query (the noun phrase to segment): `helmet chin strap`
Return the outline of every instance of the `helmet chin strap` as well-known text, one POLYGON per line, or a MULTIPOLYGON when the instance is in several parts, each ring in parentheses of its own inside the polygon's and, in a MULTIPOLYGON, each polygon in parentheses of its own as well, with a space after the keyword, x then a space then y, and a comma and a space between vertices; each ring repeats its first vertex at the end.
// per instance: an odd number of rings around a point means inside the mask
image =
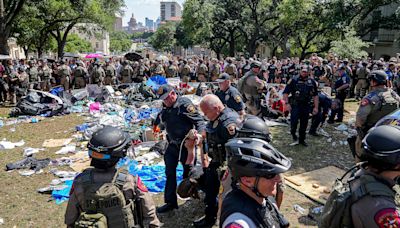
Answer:
POLYGON ((257 176, 255 182, 254 186, 252 187, 251 188, 251 189, 256 195, 257 196, 261 198, 266 198, 269 196, 264 196, 263 194, 259 192, 258 187, 258 185, 260 177, 257 176))

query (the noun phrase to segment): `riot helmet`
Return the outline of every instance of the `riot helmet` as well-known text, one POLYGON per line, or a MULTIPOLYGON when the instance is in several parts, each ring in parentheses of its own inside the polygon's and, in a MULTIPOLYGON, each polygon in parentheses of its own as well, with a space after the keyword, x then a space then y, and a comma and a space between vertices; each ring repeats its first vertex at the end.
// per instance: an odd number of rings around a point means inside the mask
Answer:
POLYGON ((371 74, 370 78, 376 82, 380 85, 386 85, 387 76, 385 72, 382 70, 374 70, 376 71, 372 71, 371 74))
POLYGON ((240 138, 256 138, 267 141, 267 142, 271 142, 271 137, 268 126, 267 125, 262 119, 256 116, 252 115, 246 115, 242 123, 242 124, 241 128, 237 130, 237 137, 240 138))
POLYGON ((97 168, 104 169, 111 168, 117 163, 119 159, 125 157, 129 146, 130 138, 128 134, 119 129, 115 127, 109 126, 105 126, 94 133, 91 138, 88 144, 89 156, 92 158, 91 165, 97 168))
POLYGON ((362 142, 362 149, 361 160, 369 162, 368 164, 379 170, 389 170, 393 169, 400 164, 400 127, 391 125, 384 125, 373 128, 369 132, 364 138, 362 142))

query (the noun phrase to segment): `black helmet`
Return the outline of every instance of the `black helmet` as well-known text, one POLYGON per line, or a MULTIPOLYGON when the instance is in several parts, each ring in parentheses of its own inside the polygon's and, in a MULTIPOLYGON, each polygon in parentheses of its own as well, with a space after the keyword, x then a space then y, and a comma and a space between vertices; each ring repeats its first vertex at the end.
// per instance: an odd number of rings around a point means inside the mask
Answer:
POLYGON ((328 60, 324 59, 323 59, 322 63, 324 64, 328 64, 328 60))
POLYGON ((363 150, 361 156, 362 160, 366 161, 373 166, 379 169, 392 169, 396 166, 400 164, 400 127, 396 126, 388 125, 384 125, 371 129, 370 132, 364 138, 362 142, 363 150))
POLYGON ((271 142, 271 138, 268 126, 267 125, 262 119, 256 116, 252 115, 246 115, 245 119, 243 120, 242 127, 238 130, 236 131, 238 132, 237 137, 242 138, 256 138, 264 140, 268 142, 271 142))
POLYGON ((370 78, 375 81, 380 85, 384 85, 386 84, 387 74, 382 70, 374 70, 376 71, 372 71, 371 74, 370 78))
POLYGON ((98 168, 108 168, 116 164, 120 158, 125 157, 130 140, 128 134, 117 128, 109 126, 105 126, 94 133, 88 144, 89 155, 92 159, 92 165, 98 168))
POLYGON ((251 177, 263 177, 270 178, 275 175, 288 171, 291 166, 291 161, 268 143, 262 140, 253 138, 234 138, 229 141, 225 145, 227 153, 230 154, 228 164, 232 172, 232 176, 236 179, 244 176, 251 177))

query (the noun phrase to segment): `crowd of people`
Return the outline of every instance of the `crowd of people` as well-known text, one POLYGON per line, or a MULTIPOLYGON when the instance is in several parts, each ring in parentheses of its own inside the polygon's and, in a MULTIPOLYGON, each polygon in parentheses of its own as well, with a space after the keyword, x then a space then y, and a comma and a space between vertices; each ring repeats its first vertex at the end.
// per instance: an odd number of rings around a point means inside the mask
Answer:
POLYGON ((106 127, 93 134, 88 146, 93 168, 85 171, 75 179, 65 217, 65 223, 70 227, 85 227, 107 225, 111 227, 130 227, 143 224, 137 210, 148 219, 150 228, 161 226, 156 214, 166 213, 178 208, 177 193, 186 195, 176 181, 176 170, 179 162, 183 164, 183 183, 189 183, 190 196, 199 188, 205 193, 204 202, 206 206, 203 217, 193 222, 194 227, 212 227, 219 218, 219 227, 288 227, 289 223, 279 210, 282 199, 282 174, 290 169, 292 161, 272 146, 269 131, 262 117, 290 119, 290 131, 294 145, 308 146, 306 135, 308 123, 311 118, 310 135, 318 136, 318 129, 327 119, 330 124, 343 121, 345 99, 352 98, 361 101, 356 117, 357 136, 353 153, 356 162, 361 162, 353 177, 347 184, 356 193, 364 187, 346 218, 335 215, 345 212, 339 210, 337 195, 332 194, 324 211, 322 227, 339 227, 348 226, 348 221, 356 227, 388 227, 393 224, 400 225, 400 217, 396 209, 395 192, 392 188, 400 175, 400 129, 395 126, 373 127, 380 118, 399 108, 400 100, 400 68, 397 58, 374 60, 364 58, 356 60, 339 59, 329 54, 325 59, 313 54, 310 58, 301 61, 297 58, 272 59, 232 58, 221 59, 196 57, 130 61, 124 58, 81 60, 63 60, 50 64, 44 60, 14 61, 9 60, 0 66, 1 101, 15 103, 29 89, 48 90, 55 86, 61 86, 67 91, 84 87, 88 84, 111 85, 126 83, 140 83, 153 76, 160 75, 168 78, 179 77, 183 83, 200 82, 196 93, 203 97, 198 107, 188 98, 181 96, 176 88, 165 83, 157 91, 158 97, 163 103, 163 108, 154 121, 154 131, 165 130, 168 143, 164 157, 166 177, 164 196, 165 204, 156 208, 140 179, 115 168, 119 158, 124 157, 129 146, 129 137, 119 129, 106 127), (203 172, 194 179, 194 167, 200 165, 203 172), (366 215, 362 209, 380 204, 366 215), (202 152, 196 160, 197 151, 202 152))

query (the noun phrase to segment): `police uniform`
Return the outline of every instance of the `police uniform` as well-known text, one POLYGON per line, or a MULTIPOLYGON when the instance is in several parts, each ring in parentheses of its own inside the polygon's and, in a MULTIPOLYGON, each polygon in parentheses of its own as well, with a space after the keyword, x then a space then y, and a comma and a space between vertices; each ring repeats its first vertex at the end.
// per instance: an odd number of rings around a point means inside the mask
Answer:
POLYGON ((375 192, 365 192, 365 196, 355 202, 351 207, 351 216, 353 224, 355 228, 370 227, 399 227, 400 225, 399 203, 395 196, 396 195, 400 194, 399 187, 395 185, 394 181, 377 175, 364 169, 360 169, 355 175, 354 179, 356 179, 350 183, 353 190, 358 186, 368 184, 370 186, 376 186, 382 192, 385 188, 385 192, 380 193, 375 190, 375 192))
POLYGON ((336 94, 336 98, 340 100, 343 105, 339 108, 335 110, 332 110, 330 118, 329 117, 330 122, 333 122, 336 115, 337 115, 337 120, 338 122, 342 122, 343 121, 344 111, 344 105, 347 94, 349 89, 348 88, 340 90, 336 90, 340 87, 346 84, 350 84, 350 79, 346 72, 344 74, 339 77, 335 83, 336 94))
POLYGON ((196 74, 197 72, 197 80, 201 82, 205 82, 208 81, 208 70, 207 66, 203 63, 202 62, 196 70, 197 70, 196 74))
POLYGON ((285 88, 283 93, 285 94, 292 95, 290 99, 291 111, 291 115, 290 119, 291 123, 291 133, 295 141, 297 138, 296 133, 299 120, 300 120, 299 137, 299 142, 304 142, 306 135, 306 131, 308 123, 308 118, 311 111, 311 107, 310 103, 313 98, 318 95, 317 86, 315 80, 308 78, 297 77, 299 78, 292 79, 285 88))
POLYGON ((42 63, 46 65, 39 67, 39 76, 41 80, 41 82, 40 86, 43 91, 49 91, 50 87, 50 80, 52 72, 52 70, 48 67, 46 63, 42 63))
POLYGON ((123 63, 126 64, 122 66, 121 73, 120 72, 121 78, 121 83, 130 83, 132 82, 133 70, 131 66, 127 63, 123 63))
POLYGON ((205 211, 206 217, 211 219, 216 218, 218 207, 216 199, 219 193, 220 181, 218 170, 223 164, 226 160, 226 154, 224 146, 229 139, 233 138, 236 134, 236 129, 240 124, 241 121, 239 116, 236 112, 229 108, 225 108, 220 114, 220 116, 214 121, 210 121, 207 126, 207 141, 209 148, 208 154, 212 159, 209 166, 206 170, 205 177, 205 184, 206 182, 205 190, 206 194, 205 199, 206 207, 205 211))
MULTIPOLYGON (((195 129, 199 132, 204 132, 205 128, 205 123, 203 118, 190 100, 184 97, 178 97, 175 103, 172 107, 164 107, 158 116, 155 125, 161 124, 165 127, 167 134, 168 146, 164 155, 166 178, 167 178, 165 188, 164 195, 165 203, 166 203, 177 208, 176 183, 176 170, 179 160, 179 155, 181 152, 180 159, 180 163, 185 164, 188 153, 186 147, 182 146, 182 151, 180 152, 181 145, 185 137, 191 129, 195 129)), ((183 178, 187 178, 191 167, 187 165, 183 165, 184 169, 183 178)))
MULTIPOLYGON (((84 187, 85 181, 91 178, 93 179, 93 183, 111 183, 116 173, 116 169, 108 169, 106 170, 89 168, 85 170, 79 175, 74 180, 72 188, 70 192, 70 196, 67 207, 65 215, 65 223, 69 227, 74 227, 74 223, 78 220, 80 214, 86 202, 85 199, 85 191, 84 187), (90 178, 90 171, 92 176, 90 178)), ((126 181, 123 185, 122 191, 126 200, 133 199, 137 197, 141 198, 141 203, 143 211, 143 215, 145 219, 147 219, 149 223, 149 227, 160 227, 160 222, 157 217, 155 209, 155 206, 150 194, 145 186, 141 181, 140 178, 128 174, 126 177, 126 181)))
POLYGON ((79 65, 75 68, 74 73, 74 89, 86 88, 86 78, 87 72, 85 68, 83 66, 79 65))
POLYGON ((362 99, 359 108, 356 114, 356 121, 355 125, 358 130, 358 133, 356 141, 356 155, 360 157, 361 151, 361 143, 363 138, 370 128, 374 126, 379 119, 395 110, 399 107, 400 102, 400 98, 393 90, 386 88, 377 88, 362 99))
POLYGON ((167 78, 171 78, 176 76, 177 72, 177 69, 175 65, 171 64, 172 65, 169 65, 165 71, 166 75, 167 78))
POLYGON ((29 76, 30 85, 29 86, 30 89, 35 89, 39 87, 40 87, 39 82, 39 73, 37 67, 33 65, 32 65, 26 70, 29 72, 27 72, 29 76))
POLYGON ((221 68, 219 64, 218 63, 214 63, 210 68, 210 73, 211 81, 215 81, 219 76, 221 72, 221 68))
POLYGON ((64 90, 69 90, 69 85, 70 81, 71 71, 69 67, 63 64, 58 68, 58 72, 60 79, 60 85, 63 86, 64 90))
POLYGON ((105 72, 104 85, 112 85, 116 84, 114 83, 116 74, 116 70, 115 70, 114 66, 113 66, 109 64, 105 66, 105 72))
POLYGON ((229 108, 233 109, 234 111, 239 112, 243 111, 245 107, 245 105, 239 92, 235 87, 231 86, 229 86, 229 87, 226 91, 218 90, 216 93, 216 94, 222 102, 225 105, 229 108))
POLYGON ((103 83, 105 76, 105 72, 101 66, 100 65, 96 65, 93 70, 91 76, 91 84, 96 84, 101 85, 103 83))
POLYGON ((265 82, 258 79, 258 76, 251 70, 250 70, 242 77, 244 77, 243 86, 243 91, 244 97, 246 100, 246 106, 250 114, 257 115, 260 113, 260 103, 261 95, 259 91, 265 87, 265 82))
POLYGON ((356 98, 364 97, 367 89, 368 87, 368 80, 370 72, 368 68, 366 66, 362 66, 364 67, 357 69, 356 73, 358 80, 356 86, 356 98))
POLYGON ((327 116, 330 109, 331 109, 332 101, 325 93, 321 92, 319 92, 318 95, 319 98, 318 113, 312 117, 312 123, 310 127, 309 133, 312 134, 316 134, 316 131, 320 124, 324 122, 327 116))
POLYGON ((268 228, 277 227, 287 227, 288 223, 280 213, 277 208, 275 204, 271 202, 270 198, 265 199, 262 205, 246 194, 235 186, 232 191, 228 194, 223 202, 220 220, 220 228, 226 228, 263 227, 268 228))

